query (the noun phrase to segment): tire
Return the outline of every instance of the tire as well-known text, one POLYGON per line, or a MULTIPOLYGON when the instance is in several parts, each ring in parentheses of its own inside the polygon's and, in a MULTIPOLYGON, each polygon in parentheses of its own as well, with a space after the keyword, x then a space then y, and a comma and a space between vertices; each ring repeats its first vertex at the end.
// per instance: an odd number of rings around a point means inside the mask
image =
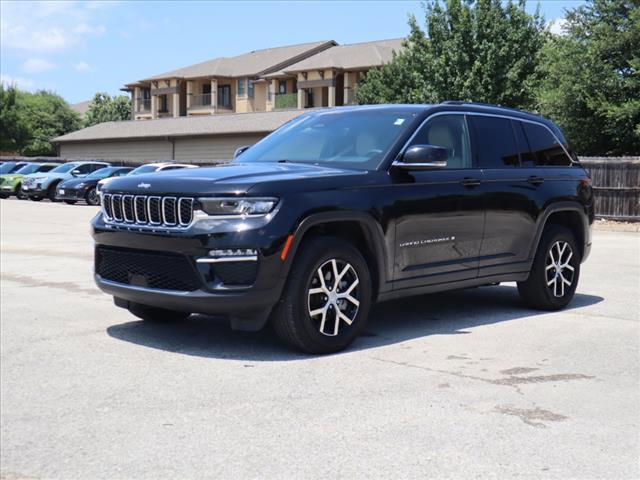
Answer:
POLYGON ((574 236, 568 228, 558 225, 549 225, 543 232, 529 277, 526 281, 518 282, 518 290, 521 297, 529 307, 544 310, 558 310, 570 303, 574 296, 579 278, 581 258, 574 236))
POLYGON ((23 200, 27 198, 25 194, 23 193, 21 184, 17 185, 19 186, 16 186, 15 192, 14 192, 17 199, 23 200))
POLYGON ((52 184, 49 188, 47 192, 47 198, 52 202, 60 202, 56 198, 57 182, 56 184, 52 184))
POLYGON ((75 205, 77 202, 73 200, 64 200, 64 204, 65 203, 69 205, 75 205))
POLYGON ((370 273, 366 262, 360 253, 352 244, 334 237, 316 237, 304 242, 295 259, 281 298, 275 308, 271 319, 274 330, 282 341, 298 350, 313 354, 323 354, 341 351, 350 345, 365 327, 372 299, 372 290, 370 273), (318 271, 322 271, 322 281, 320 276, 318 271), (339 272, 336 278, 335 271, 339 272))
POLYGON ((5 199, 9 198, 10 194, 0 193, 0 199, 5 199))
POLYGON ((42 200, 43 200, 43 198, 38 196, 33 196, 28 198, 30 199, 29 200, 38 202, 42 200))
POLYGON ((160 323, 165 323, 182 320, 186 319, 190 314, 190 313, 175 311, 162 308, 154 307, 138 304, 131 303, 128 308, 129 312, 135 316, 147 322, 160 323))
POLYGON ((100 198, 97 192, 96 188, 92 188, 86 193, 85 198, 86 203, 89 205, 95 206, 100 204, 100 198))

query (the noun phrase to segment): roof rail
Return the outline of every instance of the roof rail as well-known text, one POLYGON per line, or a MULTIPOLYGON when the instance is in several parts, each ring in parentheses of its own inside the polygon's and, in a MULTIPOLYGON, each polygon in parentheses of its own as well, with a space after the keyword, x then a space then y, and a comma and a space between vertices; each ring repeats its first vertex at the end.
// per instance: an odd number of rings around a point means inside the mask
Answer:
POLYGON ((447 100, 440 102, 440 104, 449 105, 466 105, 486 107, 497 108, 519 112, 524 113, 531 113, 515 108, 507 107, 497 104, 491 104, 487 103, 466 101, 456 100, 447 100))

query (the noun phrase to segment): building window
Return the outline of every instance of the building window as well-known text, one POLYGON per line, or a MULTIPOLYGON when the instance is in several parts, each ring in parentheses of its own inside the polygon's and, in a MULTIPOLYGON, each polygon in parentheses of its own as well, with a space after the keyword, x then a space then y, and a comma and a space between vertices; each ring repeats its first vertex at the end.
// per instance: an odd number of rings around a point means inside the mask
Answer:
POLYGON ((239 79, 238 80, 238 96, 243 97, 241 96, 245 96, 245 79, 243 78, 239 79))
POLYGON ((254 96, 254 81, 250 79, 248 81, 248 96, 251 98, 255 97, 254 96))
POLYGON ((286 80, 280 80, 279 82, 278 93, 281 94, 286 94, 286 80))
POLYGON ((168 113, 168 99, 166 94, 162 95, 158 95, 158 101, 159 103, 158 108, 158 112, 161 113, 168 113))
POLYGON ((231 108, 231 86, 229 85, 218 86, 218 106, 225 108, 231 108))

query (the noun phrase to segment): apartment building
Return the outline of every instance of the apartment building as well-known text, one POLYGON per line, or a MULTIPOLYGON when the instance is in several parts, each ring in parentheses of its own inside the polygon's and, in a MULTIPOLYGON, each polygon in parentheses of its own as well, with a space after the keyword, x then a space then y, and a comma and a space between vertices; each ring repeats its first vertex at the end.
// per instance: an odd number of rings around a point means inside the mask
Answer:
POLYGON ((253 51, 233 57, 222 57, 174 70, 125 85, 124 90, 130 92, 132 99, 132 118, 138 120, 232 113, 265 112, 281 109, 324 107, 354 104, 357 85, 362 75, 372 68, 389 62, 402 46, 402 39, 393 39, 346 45, 339 45, 334 41, 322 41, 253 51))

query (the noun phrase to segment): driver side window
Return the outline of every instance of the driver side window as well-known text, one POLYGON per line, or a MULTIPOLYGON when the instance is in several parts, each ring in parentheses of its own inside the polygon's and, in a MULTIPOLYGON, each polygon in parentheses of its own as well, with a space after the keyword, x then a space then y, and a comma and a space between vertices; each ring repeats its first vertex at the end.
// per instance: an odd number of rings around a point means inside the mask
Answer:
POLYGON ((428 120, 419 130, 411 142, 409 146, 420 145, 431 145, 445 148, 447 152, 446 168, 451 169, 471 168, 472 164, 468 130, 464 115, 441 115, 428 120))

